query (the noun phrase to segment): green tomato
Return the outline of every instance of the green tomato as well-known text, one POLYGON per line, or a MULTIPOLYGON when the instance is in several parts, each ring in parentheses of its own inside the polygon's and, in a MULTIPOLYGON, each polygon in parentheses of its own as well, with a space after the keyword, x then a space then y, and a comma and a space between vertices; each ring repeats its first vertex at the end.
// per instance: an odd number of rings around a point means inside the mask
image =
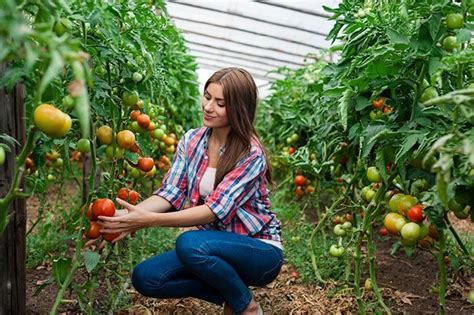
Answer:
POLYGON ((4 165, 6 158, 6 154, 5 150, 1 145, 0 148, 0 166, 4 165))
POLYGON ((352 226, 351 222, 347 221, 342 224, 342 228, 345 230, 348 230, 352 228, 352 226))
POLYGON ((143 130, 140 125, 139 125, 137 121, 133 121, 130 125, 130 130, 133 132, 137 132, 135 133, 142 132, 143 130))
POLYGON ((425 89, 421 96, 420 101, 423 103, 433 98, 435 98, 439 96, 438 92, 437 91, 434 87, 429 87, 425 89))
POLYGON ((381 111, 377 110, 372 110, 369 114, 370 119, 374 121, 375 120, 380 119, 383 115, 383 113, 381 111))
POLYGON ((463 23, 464 23, 462 14, 457 13, 450 13, 446 18, 446 24, 448 28, 453 29, 458 29, 463 27, 463 23))
POLYGON ((469 293, 468 300, 471 304, 474 304, 474 290, 471 290, 469 293))
MULTIPOLYGON (((123 158, 125 150, 124 149, 117 146, 116 149, 115 153, 115 157, 116 159, 120 159, 123 158)), ((113 145, 108 145, 105 150, 106 156, 111 159, 114 158, 113 147, 113 145)))
POLYGON ((65 18, 61 18, 60 20, 56 21, 53 27, 54 32, 59 36, 61 36, 65 34, 68 30, 72 28, 72 22, 65 18))
POLYGON ((287 137, 286 140, 287 144, 292 144, 293 142, 292 138, 291 137, 287 137))
POLYGON ((364 286, 366 291, 372 291, 373 289, 372 283, 370 278, 367 278, 365 281, 364 286))
POLYGON ((139 82, 143 79, 143 75, 142 74, 138 72, 134 72, 132 76, 133 81, 138 83, 139 82))
POLYGON ((294 133, 291 137, 293 143, 295 143, 299 141, 300 137, 300 135, 296 133, 294 133))
POLYGON ((138 102, 139 98, 138 93, 135 91, 129 92, 127 91, 122 94, 122 99, 123 103, 127 106, 132 106, 136 104, 138 102))
POLYGON ((342 236, 345 235, 346 232, 342 225, 343 224, 337 224, 334 228, 333 230, 334 234, 338 236, 342 236))
POLYGON ((373 198, 374 197, 376 192, 369 187, 371 186, 367 186, 363 188, 361 192, 362 193, 362 197, 366 202, 370 202, 373 198))
POLYGON ((427 236, 429 232, 429 226, 425 224, 422 224, 420 227, 420 234, 418 240, 421 240, 427 236))
POLYGON ((137 179, 141 177, 142 177, 141 171, 136 168, 133 168, 130 173, 130 174, 133 178, 137 179))
POLYGON ((329 251, 329 255, 333 257, 339 257, 343 255, 345 250, 342 246, 332 245, 331 244, 329 251))
POLYGON ((87 153, 91 151, 91 144, 89 140, 90 139, 81 138, 77 143, 76 147, 79 152, 83 153, 87 153))
POLYGON ((47 176, 47 180, 51 182, 55 180, 57 178, 52 174, 48 174, 47 176))
POLYGON ((382 182, 382 178, 377 168, 373 166, 372 166, 367 169, 367 177, 370 182, 375 183, 380 183, 382 182))
POLYGON ((165 135, 165 132, 160 128, 153 130, 153 138, 161 140, 164 139, 165 135))
POLYGON ((73 108, 75 104, 74 99, 69 95, 67 95, 63 98, 62 102, 65 108, 70 109, 72 109, 73 108))
POLYGON ((442 45, 442 46, 446 51, 450 52, 454 50, 454 49, 458 49, 460 46, 457 42, 457 40, 455 36, 448 36, 443 40, 442 45))
POLYGON ((63 166, 64 162, 62 158, 58 158, 53 162, 52 166, 53 164, 53 167, 57 168, 61 168, 63 166))
POLYGON ((408 241, 418 241, 421 233, 421 229, 419 225, 418 224, 413 222, 409 222, 402 227, 400 232, 403 239, 407 240, 408 241))

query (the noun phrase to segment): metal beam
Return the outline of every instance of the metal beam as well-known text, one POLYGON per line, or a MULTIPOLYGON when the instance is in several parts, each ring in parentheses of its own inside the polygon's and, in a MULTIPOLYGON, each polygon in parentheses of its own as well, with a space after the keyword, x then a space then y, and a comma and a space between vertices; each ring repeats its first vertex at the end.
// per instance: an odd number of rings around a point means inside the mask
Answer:
MULTIPOLYGON (((207 37, 211 38, 239 44, 251 47, 267 50, 277 51, 283 54, 285 54, 298 57, 309 58, 313 58, 310 56, 289 52, 284 50, 272 47, 268 47, 252 44, 239 41, 227 38, 211 35, 181 28, 180 30, 188 34, 193 34, 207 37)), ((319 49, 323 49, 325 48, 321 48, 319 49)))
POLYGON ((305 46, 312 48, 321 49, 321 47, 297 41, 291 39, 278 36, 261 33, 226 25, 221 25, 209 22, 202 21, 170 15, 170 17, 174 19, 186 21, 196 23, 222 28, 235 30, 255 35, 262 36, 279 40, 283 40, 283 41, 305 46))
POLYGON ((248 69, 250 69, 265 72, 263 73, 268 73, 268 72, 273 70, 271 69, 267 69, 241 63, 235 62, 228 62, 224 60, 214 59, 212 58, 195 56, 196 60, 197 58, 199 64, 199 60, 205 60, 213 62, 219 62, 224 64, 228 64, 230 66, 236 66, 248 69))
POLYGON ((298 26, 284 24, 262 19, 256 17, 252 17, 237 13, 238 12, 230 12, 222 10, 215 9, 199 5, 192 3, 179 2, 176 0, 167 0, 170 2, 175 4, 197 8, 226 14, 230 14, 230 15, 248 19, 265 23, 292 29, 299 30, 301 31, 324 36, 327 36, 328 34, 317 31, 310 30, 298 27, 298 26))
POLYGON ((260 58, 264 58, 270 60, 287 63, 300 66, 304 66, 304 63, 301 63, 293 61, 275 58, 270 56, 252 54, 248 52, 229 49, 227 48, 210 45, 186 39, 186 42, 189 43, 205 47, 213 48, 225 51, 237 53, 246 55, 260 58))
MULTIPOLYGON (((215 65, 202 62, 198 64, 198 67, 213 70, 217 70, 222 69, 222 66, 215 65)), ((276 78, 264 76, 258 74, 252 73, 252 77, 262 80, 266 80, 267 81, 272 80, 276 80, 276 78)))
POLYGON ((269 66, 274 68, 278 68, 284 65, 279 65, 271 64, 261 61, 253 59, 245 58, 241 56, 231 56, 231 55, 214 52, 211 52, 199 49, 193 48, 189 48, 192 56, 194 52, 195 52, 207 54, 216 56, 221 57, 230 58, 239 60, 243 60, 251 62, 269 66))
POLYGON ((332 15, 310 11, 294 7, 289 6, 279 3, 270 2, 259 0, 254 0, 254 2, 281 8, 298 12, 310 15, 316 16, 327 19, 332 17, 330 16, 332 15))

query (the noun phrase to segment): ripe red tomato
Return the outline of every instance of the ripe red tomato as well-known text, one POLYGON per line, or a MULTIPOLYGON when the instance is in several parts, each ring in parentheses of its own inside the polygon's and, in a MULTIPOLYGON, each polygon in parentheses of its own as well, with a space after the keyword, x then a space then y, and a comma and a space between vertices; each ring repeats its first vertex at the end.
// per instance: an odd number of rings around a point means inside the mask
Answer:
POLYGON ((298 186, 295 191, 296 196, 299 197, 303 196, 304 194, 304 190, 302 186, 298 186))
POLYGON ((418 223, 422 222, 424 218, 423 210, 423 206, 421 204, 417 204, 409 209, 407 213, 407 215, 410 220, 410 221, 418 223))
POLYGON ((102 236, 102 238, 108 242, 111 242, 119 236, 122 234, 120 233, 103 233, 102 236))
POLYGON ((154 165, 154 161, 153 158, 149 157, 140 157, 138 161, 138 168, 141 170, 145 172, 151 171, 154 165))
POLYGON ((130 118, 132 121, 136 121, 138 116, 142 113, 138 110, 133 110, 130 114, 130 118))
POLYGON ((98 238, 101 234, 100 232, 101 226, 96 222, 90 222, 89 228, 86 233, 86 236, 90 239, 94 239, 98 238))
POLYGON ((113 202, 109 199, 105 198, 103 198, 95 201, 92 206, 92 221, 96 221, 97 220, 99 216, 107 216, 111 217, 114 216, 115 212, 115 206, 113 202))
POLYGON ((294 180, 294 183, 298 186, 304 186, 306 182, 306 178, 302 175, 297 175, 294 180))
POLYGON ((147 129, 149 126, 151 121, 150 120, 149 116, 145 114, 142 114, 137 117, 137 121, 141 128, 147 129))
POLYGON ((294 154, 296 150, 295 147, 291 146, 293 147, 290 147, 288 148, 288 152, 290 155, 294 154))
POLYGON ((388 232, 387 228, 383 227, 379 229, 378 234, 382 237, 387 236, 389 232, 388 232))
POLYGON ((127 200, 128 198, 129 193, 127 188, 120 188, 118 192, 117 197, 123 200, 127 200))
POLYGON ((139 194, 136 191, 132 190, 129 193, 129 202, 134 205, 136 204, 139 198, 139 194))
POLYGON ((385 99, 382 97, 377 98, 379 99, 374 99, 372 102, 372 106, 376 109, 381 109, 383 107, 385 103, 385 99))

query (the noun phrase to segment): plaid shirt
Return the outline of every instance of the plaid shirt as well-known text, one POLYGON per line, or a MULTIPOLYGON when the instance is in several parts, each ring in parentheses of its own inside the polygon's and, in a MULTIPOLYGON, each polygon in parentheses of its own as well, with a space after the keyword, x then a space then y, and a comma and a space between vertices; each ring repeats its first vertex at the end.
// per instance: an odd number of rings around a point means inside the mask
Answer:
MULTIPOLYGON (((214 213, 218 217, 215 222, 199 226, 199 229, 223 230, 262 239, 281 241, 281 234, 280 223, 273 212, 269 210, 271 205, 268 195, 267 182, 265 174, 267 168, 263 150, 257 139, 252 139, 250 152, 239 160, 234 169, 227 173, 221 182, 204 200, 200 199, 199 187, 200 181, 209 164, 208 149, 208 141, 212 128, 202 127, 187 131, 179 143, 173 159, 172 166, 165 176, 161 186, 155 193, 170 202, 175 209, 182 210, 188 200, 191 208, 205 203, 214 213)), ((220 156, 225 148, 220 148, 220 156)))

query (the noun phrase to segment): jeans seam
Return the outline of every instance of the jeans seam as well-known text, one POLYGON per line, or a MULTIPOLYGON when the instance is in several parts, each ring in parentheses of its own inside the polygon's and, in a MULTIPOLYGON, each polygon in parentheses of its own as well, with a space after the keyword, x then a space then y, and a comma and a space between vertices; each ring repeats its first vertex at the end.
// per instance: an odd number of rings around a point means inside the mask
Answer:
POLYGON ((161 280, 164 279, 165 279, 167 275, 168 275, 172 272, 182 267, 179 267, 181 266, 177 267, 168 270, 163 274, 161 278, 160 285, 155 288, 157 290, 162 288, 166 283, 166 281, 161 280))

